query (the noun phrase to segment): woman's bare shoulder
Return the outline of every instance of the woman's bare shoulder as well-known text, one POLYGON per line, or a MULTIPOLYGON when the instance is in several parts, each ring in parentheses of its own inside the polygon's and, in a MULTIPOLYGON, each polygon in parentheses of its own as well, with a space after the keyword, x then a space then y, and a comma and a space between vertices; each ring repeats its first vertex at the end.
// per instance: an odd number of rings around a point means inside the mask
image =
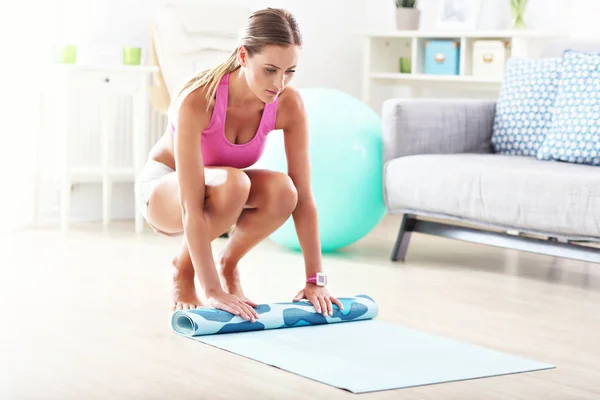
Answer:
POLYGON ((207 98, 207 91, 205 87, 200 87, 195 89, 185 96, 180 103, 179 108, 184 109, 198 111, 196 112, 204 111, 213 107, 214 105, 214 101, 209 101, 207 98))
POLYGON ((195 89, 188 94, 180 101, 174 105, 171 115, 172 118, 178 121, 193 120, 200 123, 210 120, 214 105, 214 101, 208 101, 205 88, 201 87, 195 89))
POLYGON ((301 94, 297 88, 288 85, 281 94, 278 101, 276 124, 276 129, 284 129, 287 125, 305 117, 304 103, 303 103, 301 94))

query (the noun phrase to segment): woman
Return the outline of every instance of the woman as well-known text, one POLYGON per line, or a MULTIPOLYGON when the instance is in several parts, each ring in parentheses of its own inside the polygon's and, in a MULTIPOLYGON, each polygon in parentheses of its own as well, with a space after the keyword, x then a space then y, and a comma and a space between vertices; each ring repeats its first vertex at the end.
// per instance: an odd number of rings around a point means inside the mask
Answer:
POLYGON ((184 238, 180 252, 173 260, 173 300, 175 309, 191 309, 205 305, 199 300, 194 283, 195 275, 201 284, 207 306, 224 310, 254 322, 259 317, 254 308, 258 305, 246 297, 240 284, 237 263, 248 251, 278 228, 292 215, 304 256, 307 281, 294 300, 308 299, 322 315, 332 315, 332 302, 342 308, 342 304, 329 294, 325 286, 314 283, 315 277, 323 278, 316 206, 311 190, 307 122, 301 98, 296 90, 288 86, 294 74, 302 43, 297 24, 293 16, 285 10, 268 8, 254 13, 249 17, 240 44, 225 62, 192 78, 173 99, 169 112, 170 120, 169 129, 152 149, 147 163, 136 182, 137 199, 142 203, 146 220, 158 232, 170 235, 183 234, 184 238), (288 175, 270 170, 246 169, 260 159, 269 131, 283 130, 288 166, 288 175), (235 225, 224 250, 215 263, 210 243, 229 229, 235 225))

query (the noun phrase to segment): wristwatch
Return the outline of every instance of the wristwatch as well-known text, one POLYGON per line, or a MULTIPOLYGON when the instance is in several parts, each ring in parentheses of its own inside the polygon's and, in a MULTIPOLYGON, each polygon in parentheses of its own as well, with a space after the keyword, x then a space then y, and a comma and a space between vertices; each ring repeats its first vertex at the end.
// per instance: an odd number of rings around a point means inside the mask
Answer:
POLYGON ((321 272, 318 272, 314 274, 307 278, 306 282, 315 284, 318 286, 325 286, 327 283, 327 278, 326 274, 321 272))

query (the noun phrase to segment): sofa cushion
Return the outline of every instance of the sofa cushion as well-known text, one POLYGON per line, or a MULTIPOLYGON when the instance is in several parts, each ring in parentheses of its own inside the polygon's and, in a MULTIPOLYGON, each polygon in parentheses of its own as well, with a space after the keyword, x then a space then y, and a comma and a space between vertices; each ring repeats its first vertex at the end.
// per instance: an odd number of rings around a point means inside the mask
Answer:
POLYGON ((541 161, 533 157, 484 154, 452 154, 448 155, 418 155, 396 158, 384 164, 384 199, 389 210, 393 213, 412 213, 424 215, 445 216, 469 220, 496 227, 574 238, 600 238, 600 181, 597 167, 576 164, 541 161))
POLYGON ((559 80, 553 117, 544 141, 538 152, 537 157, 542 160, 555 160, 600 166, 600 55, 591 53, 585 53, 574 51, 566 51, 563 56, 562 69, 559 80))
POLYGON ((561 58, 530 59, 512 58, 507 62, 505 75, 498 99, 491 142, 496 153, 502 154, 536 156, 539 148, 545 137, 551 118, 557 90, 557 85, 561 58))

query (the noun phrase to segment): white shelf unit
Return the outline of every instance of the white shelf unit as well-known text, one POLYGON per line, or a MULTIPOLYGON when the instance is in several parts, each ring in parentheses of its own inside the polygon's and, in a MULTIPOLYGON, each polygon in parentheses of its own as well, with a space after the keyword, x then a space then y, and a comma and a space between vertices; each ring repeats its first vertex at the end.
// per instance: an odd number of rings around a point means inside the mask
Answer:
POLYGON ((559 34, 545 32, 521 30, 508 30, 506 31, 472 31, 467 32, 453 31, 403 31, 377 32, 366 35, 364 53, 363 101, 369 104, 371 99, 371 87, 374 81, 380 84, 413 86, 417 88, 437 84, 454 85, 458 90, 462 87, 480 88, 498 91, 503 79, 472 76, 473 50, 474 43, 479 40, 501 40, 509 42, 510 56, 536 58, 540 56, 544 47, 548 40, 563 37, 559 34), (436 39, 452 39, 460 42, 460 62, 458 75, 433 75, 424 73, 424 58, 426 41, 436 39), (411 62, 411 73, 400 72, 400 57, 409 57, 411 62))
MULTIPOLYGON (((72 185, 80 183, 102 183, 102 205, 103 225, 107 226, 111 220, 111 201, 113 184, 120 182, 133 182, 143 166, 147 157, 149 133, 149 109, 148 90, 152 73, 158 71, 158 66, 105 66, 54 64, 47 68, 47 83, 44 88, 55 107, 56 121, 53 132, 57 140, 60 153, 60 226, 63 233, 68 231, 71 205, 71 197, 72 185), (85 104, 84 99, 90 96, 101 99, 101 113, 98 146, 99 160, 87 159, 81 155, 82 149, 78 147, 79 140, 86 135, 81 129, 81 117, 85 104), (132 142, 130 158, 131 162, 127 165, 114 164, 114 155, 122 138, 116 138, 113 129, 116 116, 118 101, 121 96, 132 97, 131 126, 128 135, 132 142)), ((135 204, 135 232, 142 232, 144 223, 141 212, 135 204)), ((37 221, 39 174, 39 170, 36 174, 36 199, 34 220, 37 221)))

